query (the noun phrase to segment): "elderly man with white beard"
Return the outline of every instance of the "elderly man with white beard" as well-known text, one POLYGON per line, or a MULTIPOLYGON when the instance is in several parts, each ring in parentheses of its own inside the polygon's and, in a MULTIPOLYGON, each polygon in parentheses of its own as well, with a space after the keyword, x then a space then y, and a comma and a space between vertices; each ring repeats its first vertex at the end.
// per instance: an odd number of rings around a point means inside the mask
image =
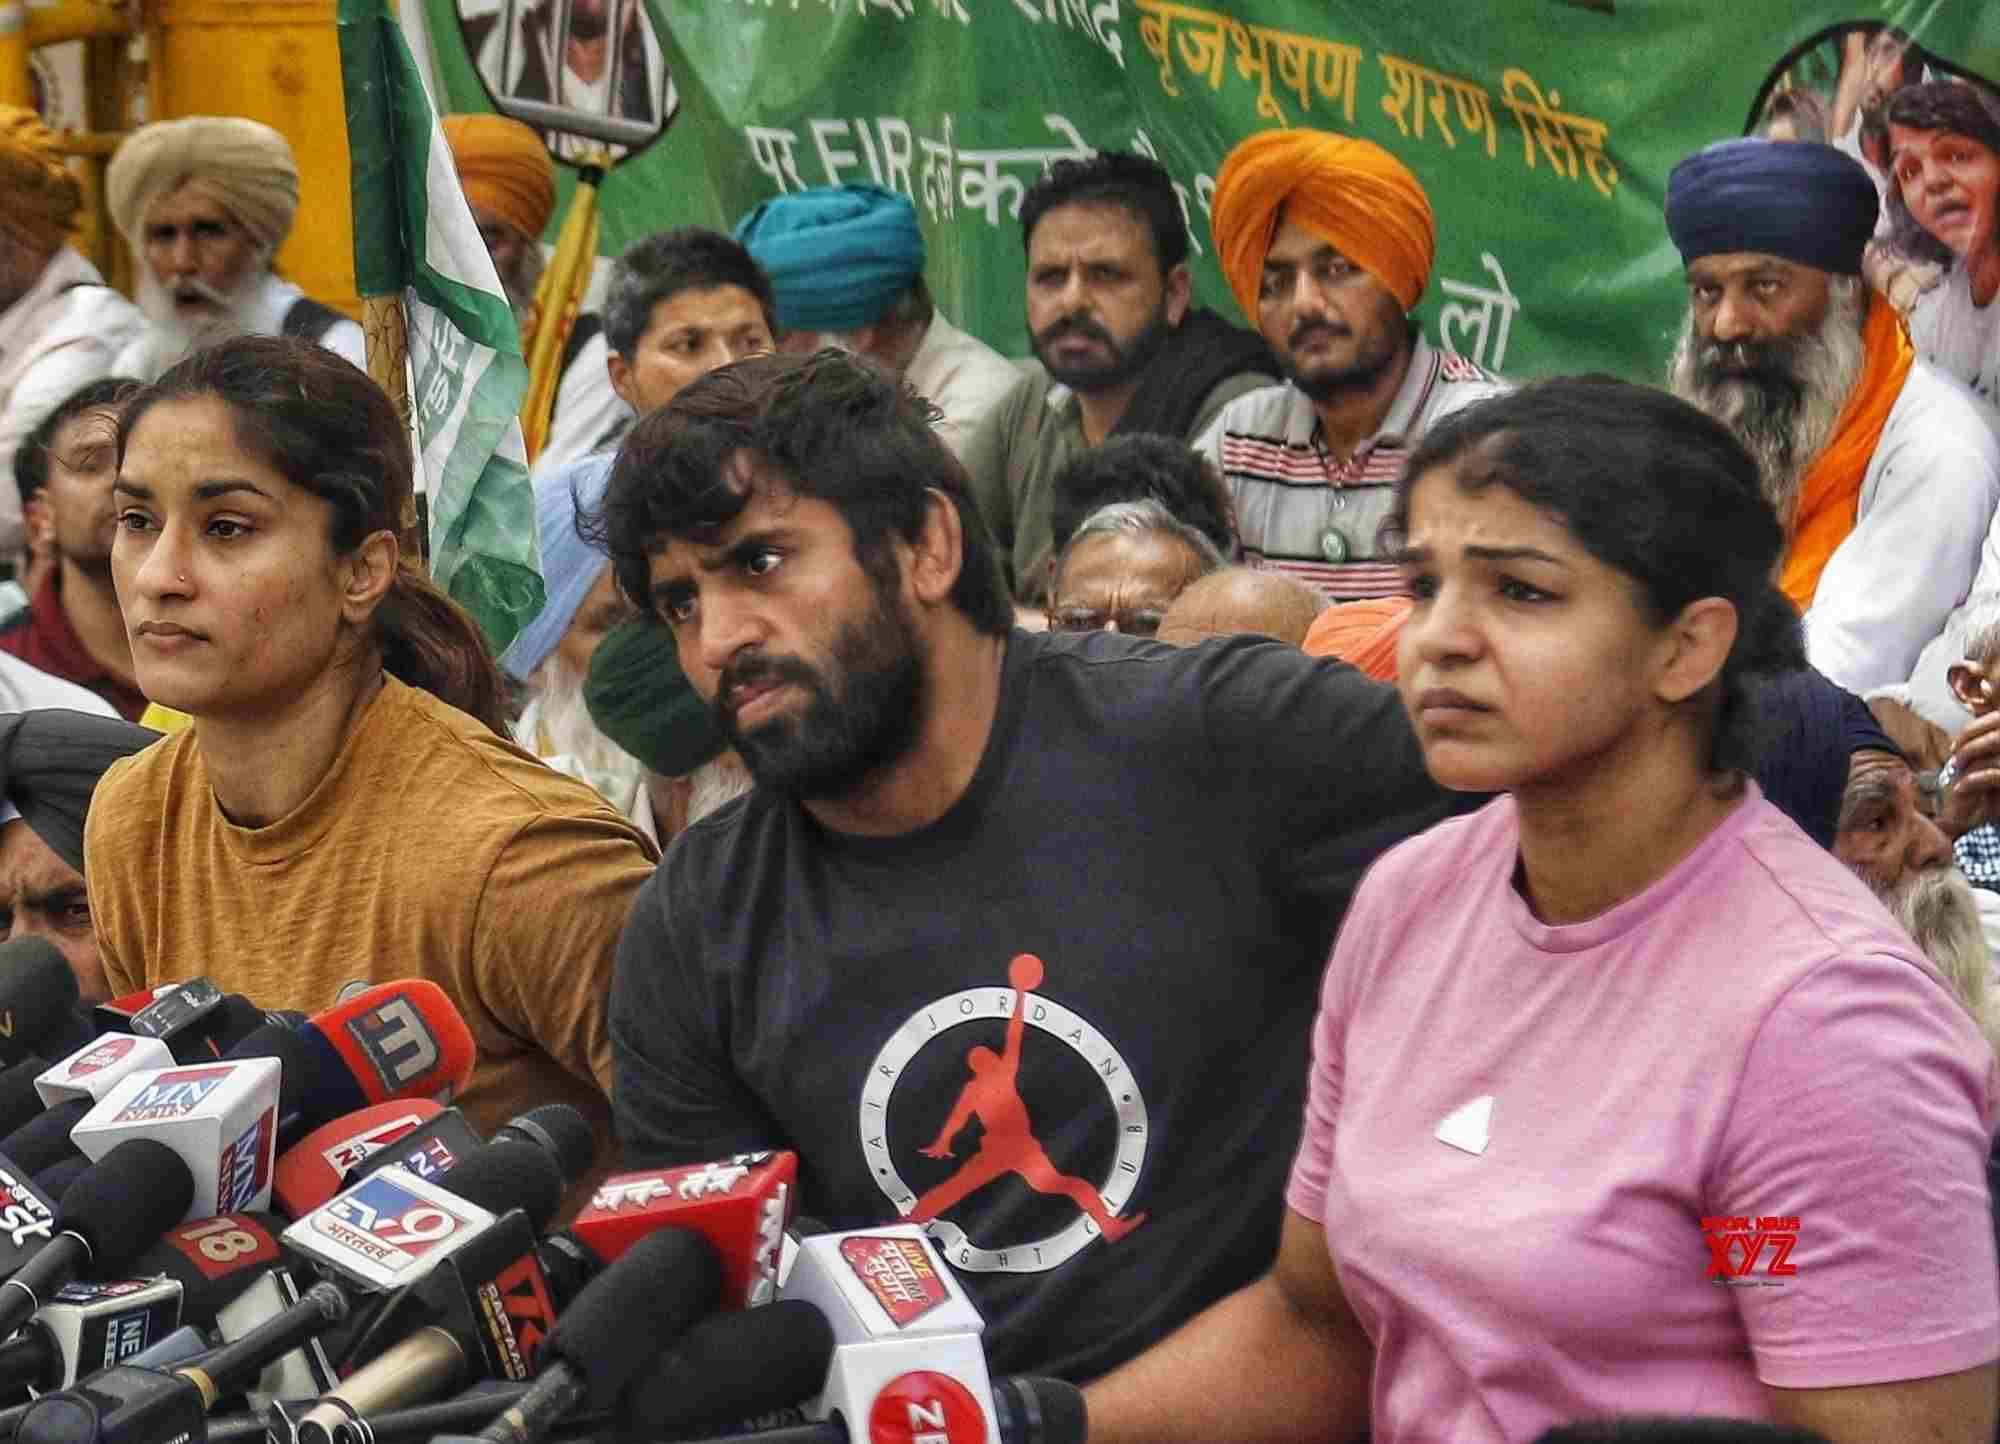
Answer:
POLYGON ((137 258, 136 300, 148 323, 145 334, 124 349, 112 364, 112 374, 152 381, 187 353, 232 334, 288 335, 315 342, 365 369, 364 333, 355 322, 310 297, 272 270, 272 259, 291 231, 300 200, 296 160, 284 137, 268 126, 242 117, 196 116, 141 126, 115 152, 106 173, 106 201, 111 218, 137 258))
POLYGON ((1671 389, 1728 426, 1758 460, 1768 496, 1787 527, 1788 543, 1779 584, 1805 617, 1809 660, 1822 673, 1857 694, 1902 682, 1969 592, 1985 554, 2000 557, 1990 531, 2000 494, 2000 421, 1960 383, 1916 357, 1900 317, 1860 279, 1863 253, 1877 220, 1878 193, 1860 164, 1829 145, 1745 139, 1714 144, 1680 162, 1669 179, 1665 221, 1685 264, 1691 305, 1672 364, 1671 389))

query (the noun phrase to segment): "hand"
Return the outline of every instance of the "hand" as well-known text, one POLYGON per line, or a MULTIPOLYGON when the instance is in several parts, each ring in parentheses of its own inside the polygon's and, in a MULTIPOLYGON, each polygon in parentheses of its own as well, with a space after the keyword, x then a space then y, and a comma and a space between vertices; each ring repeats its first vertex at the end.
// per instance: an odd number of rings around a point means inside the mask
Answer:
POLYGON ((1957 768, 1955 779, 1942 798, 1936 825, 1954 841, 1972 829, 2000 821, 2000 713, 1993 713, 1977 719, 1959 735, 1950 755, 1957 768))
POLYGON ((949 1140, 942 1140, 922 1148, 918 1151, 925 1156, 937 1159, 949 1158, 953 1155, 949 1140))

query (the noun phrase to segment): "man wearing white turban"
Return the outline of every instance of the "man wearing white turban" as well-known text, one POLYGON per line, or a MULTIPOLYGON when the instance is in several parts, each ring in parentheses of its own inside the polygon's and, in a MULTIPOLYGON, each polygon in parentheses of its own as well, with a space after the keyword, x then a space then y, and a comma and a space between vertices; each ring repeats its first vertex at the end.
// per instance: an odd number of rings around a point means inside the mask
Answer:
POLYGON ((147 333, 119 354, 113 372, 151 381, 190 350, 233 333, 286 334, 317 342, 359 366, 366 366, 361 328, 272 271, 271 260, 289 233, 300 200, 297 164, 284 137, 264 124, 241 117, 196 116, 144 125, 119 147, 106 172, 107 205, 113 221, 139 260, 137 300, 149 323, 147 333))

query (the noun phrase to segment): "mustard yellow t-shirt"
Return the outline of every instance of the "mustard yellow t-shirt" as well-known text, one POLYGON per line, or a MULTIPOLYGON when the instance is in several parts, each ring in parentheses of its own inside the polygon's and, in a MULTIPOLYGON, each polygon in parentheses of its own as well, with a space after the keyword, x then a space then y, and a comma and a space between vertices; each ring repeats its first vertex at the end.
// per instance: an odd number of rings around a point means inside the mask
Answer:
POLYGON ((202 975, 266 1008, 323 1010, 348 982, 424 977, 439 984, 462 1011, 479 1049, 478 1065, 459 1103, 483 1135, 534 1105, 565 1101, 585 1111, 608 1158, 611 1053, 604 1020, 617 943, 632 898, 658 859, 651 843, 586 785, 564 776, 429 693, 387 677, 327 775, 294 812, 264 828, 238 828, 217 807, 194 730, 178 733, 111 767, 96 788, 86 825, 86 874, 100 952, 114 995, 202 975))

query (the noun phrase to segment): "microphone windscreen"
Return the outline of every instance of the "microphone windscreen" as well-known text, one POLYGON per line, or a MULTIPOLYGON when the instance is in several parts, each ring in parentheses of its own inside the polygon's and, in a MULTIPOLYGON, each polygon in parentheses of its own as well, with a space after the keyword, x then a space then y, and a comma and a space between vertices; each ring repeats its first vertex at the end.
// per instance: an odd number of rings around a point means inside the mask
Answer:
POLYGON ((194 1180, 188 1165, 172 1148, 151 1138, 132 1138, 118 1144, 78 1177, 65 1195, 58 1210, 57 1225, 60 1230, 75 1232, 91 1246, 91 1271, 101 1277, 122 1274, 133 1259, 187 1215, 194 1198, 194 1180))
POLYGON ((1058 1379, 1035 1376, 1010 1376, 994 1382, 992 1392, 1002 1438, 1031 1439, 1043 1444, 1084 1444, 1088 1432, 1086 1404, 1081 1390, 1074 1385, 1058 1379))
POLYGON ((44 937, 24 936, 0 943, 0 1064, 14 1064, 38 1049, 46 1036, 64 1029, 80 998, 75 974, 61 951, 44 937))
POLYGON ((171 1278, 183 1285, 182 1320, 206 1328, 213 1325, 218 1314, 271 1268, 286 1261, 277 1237, 286 1227, 285 1221, 269 1213, 238 1213, 184 1222, 170 1229, 133 1261, 130 1271, 134 1277, 158 1275, 171 1278))
POLYGON ((243 1040, 266 1024, 266 1013, 245 996, 238 994, 227 994, 215 1011, 202 1020, 198 1043, 189 1045, 181 1039, 169 1040, 178 1061, 197 1062, 230 1056, 231 1050, 243 1040))
POLYGON ((309 1131, 330 1120, 366 1107, 366 1091, 347 1063, 322 1034, 310 1029, 294 1030, 279 1024, 260 1020, 258 1024, 234 1045, 225 1056, 231 1061, 253 1058, 274 1058, 280 1062, 277 1149, 282 1152, 309 1131))
POLYGON ((84 1155, 78 1153, 57 1163, 35 1177, 36 1184, 46 1194, 59 1201, 91 1161, 84 1155))
POLYGON ((628 1392, 616 1415, 628 1439, 644 1440, 699 1435, 731 1428, 744 1418, 771 1412, 818 1394, 824 1386, 834 1347, 832 1327, 818 1307, 804 1300, 786 1299, 751 1309, 714 1314, 694 1325, 628 1392))
POLYGON ((30 1054, 0 1074, 0 1138, 8 1135, 31 1121, 42 1112, 44 1105, 35 1085, 37 1077, 49 1066, 40 1056, 30 1054))
POLYGON ((610 1409, 641 1370, 656 1360, 662 1348, 715 1309, 721 1286, 721 1265, 713 1246, 702 1236, 668 1226, 646 1237, 587 1285, 560 1316, 543 1350, 576 1365, 588 1382, 588 1407, 595 1410, 610 1409))
POLYGON ((591 1126, 579 1110, 567 1104, 556 1103, 541 1106, 511 1120, 494 1134, 494 1142, 518 1138, 543 1148, 556 1160, 566 1185, 583 1177, 595 1162, 596 1140, 591 1126))
POLYGON ((436 1177, 436 1183, 460 1198, 498 1215, 514 1208, 523 1209, 537 1234, 546 1231, 560 1204, 565 1183, 555 1162, 542 1148, 520 1141, 495 1141, 479 1146, 436 1177))
POLYGON ((71 1132, 94 1105, 92 1098, 84 1097, 66 1101, 48 1109, 0 1142, 0 1150, 19 1167, 32 1175, 39 1175, 80 1151, 71 1140, 71 1132))
POLYGON ((371 1104, 393 1098, 429 1097, 446 1102, 466 1085, 476 1061, 476 1045, 462 1015, 442 988, 426 979, 407 979, 374 986, 313 1017, 308 1027, 321 1033, 345 1062, 371 1104))

